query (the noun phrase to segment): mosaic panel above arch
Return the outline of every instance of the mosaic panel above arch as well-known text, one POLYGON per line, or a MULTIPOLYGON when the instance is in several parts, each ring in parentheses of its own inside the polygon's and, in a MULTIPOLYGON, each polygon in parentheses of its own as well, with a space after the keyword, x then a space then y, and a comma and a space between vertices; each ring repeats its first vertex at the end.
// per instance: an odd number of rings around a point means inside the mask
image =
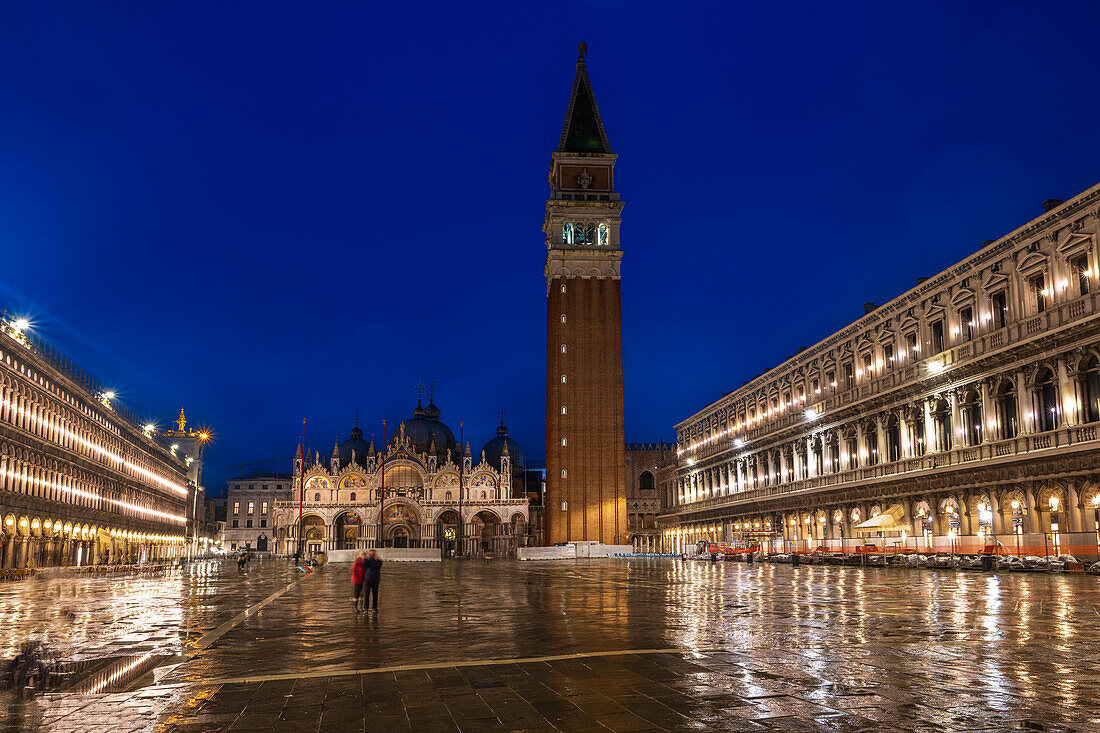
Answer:
POLYGON ((436 477, 434 484, 435 487, 444 488, 449 488, 458 487, 459 483, 459 478, 458 474, 450 472, 445 472, 436 477))
POLYGON ((327 478, 322 476, 315 476, 308 479, 306 485, 307 490, 327 490, 331 488, 331 484, 327 478))
POLYGON ((495 488, 496 484, 495 478, 489 474, 479 474, 473 478, 471 486, 479 488, 495 488))
POLYGON ((353 473, 345 476, 340 480, 339 488, 343 489, 360 488, 366 488, 368 484, 367 478, 362 475, 353 473))

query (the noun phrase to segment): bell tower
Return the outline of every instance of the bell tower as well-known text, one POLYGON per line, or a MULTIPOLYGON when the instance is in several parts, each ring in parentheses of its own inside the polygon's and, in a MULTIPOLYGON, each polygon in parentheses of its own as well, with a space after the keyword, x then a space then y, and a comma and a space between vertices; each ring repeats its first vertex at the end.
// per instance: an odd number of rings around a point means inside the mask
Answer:
POLYGON ((558 148, 552 155, 549 175, 550 191, 543 224, 547 253, 544 272, 547 284, 547 448, 545 512, 548 542, 590 541, 626 545, 625 453, 620 286, 620 221, 623 205, 614 187, 615 154, 611 152, 586 69, 586 44, 580 43, 576 70, 558 148))

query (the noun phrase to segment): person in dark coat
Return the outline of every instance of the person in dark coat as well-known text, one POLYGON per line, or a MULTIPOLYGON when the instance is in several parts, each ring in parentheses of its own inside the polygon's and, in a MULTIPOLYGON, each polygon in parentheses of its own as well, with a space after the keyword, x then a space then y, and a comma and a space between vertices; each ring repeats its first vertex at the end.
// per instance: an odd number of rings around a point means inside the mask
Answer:
POLYGON ((364 587, 363 594, 366 605, 366 610, 370 610, 372 597, 373 597, 374 611, 378 612, 378 589, 380 581, 380 573, 382 561, 377 555, 376 550, 371 550, 367 558, 363 561, 364 571, 364 587))
POLYGON ((366 553, 364 552, 359 555, 353 563, 351 570, 351 581, 353 588, 353 603, 356 614, 362 610, 360 598, 363 589, 364 581, 366 553))

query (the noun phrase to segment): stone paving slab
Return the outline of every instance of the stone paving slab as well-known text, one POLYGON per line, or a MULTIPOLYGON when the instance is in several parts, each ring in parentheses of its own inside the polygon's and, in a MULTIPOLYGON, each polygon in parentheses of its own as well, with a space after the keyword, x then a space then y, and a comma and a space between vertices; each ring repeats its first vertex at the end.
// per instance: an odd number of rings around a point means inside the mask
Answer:
MULTIPOLYGON (((228 630, 206 649, 190 648, 191 659, 158 675, 158 684, 134 691, 96 695, 46 694, 6 710, 12 730, 351 731, 556 730, 1100 731, 1100 661, 1095 654, 1100 642, 1100 581, 1088 576, 1004 576, 946 571, 698 564, 664 559, 527 564, 500 562, 386 566, 379 614, 353 614, 343 567, 326 567, 228 630)), ((233 595, 240 606, 218 605, 223 620, 260 599, 260 593, 241 593, 239 580, 227 574, 203 591, 233 595)), ((267 591, 278 590, 287 576, 271 564, 267 591)), ((185 593, 179 604, 197 602, 185 593)))
POLYGON ((46 576, 0 584, 0 659, 10 660, 28 638, 37 638, 69 660, 78 660, 143 654, 151 650, 167 655, 178 654, 188 643, 236 613, 289 583, 298 572, 287 561, 270 561, 252 563, 250 571, 241 574, 234 563, 200 562, 161 573, 145 573, 66 576, 46 576))

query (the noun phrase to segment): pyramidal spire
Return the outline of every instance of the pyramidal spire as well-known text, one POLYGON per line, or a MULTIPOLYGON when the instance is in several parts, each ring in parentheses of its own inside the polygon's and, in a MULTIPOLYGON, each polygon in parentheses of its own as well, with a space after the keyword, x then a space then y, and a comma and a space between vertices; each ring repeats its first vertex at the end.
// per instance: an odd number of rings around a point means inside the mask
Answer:
POLYGON ((578 46, 578 56, 575 75, 564 124, 559 143, 558 153, 588 153, 607 154, 612 152, 603 126, 587 72, 585 58, 587 51, 587 44, 581 40, 578 46))

